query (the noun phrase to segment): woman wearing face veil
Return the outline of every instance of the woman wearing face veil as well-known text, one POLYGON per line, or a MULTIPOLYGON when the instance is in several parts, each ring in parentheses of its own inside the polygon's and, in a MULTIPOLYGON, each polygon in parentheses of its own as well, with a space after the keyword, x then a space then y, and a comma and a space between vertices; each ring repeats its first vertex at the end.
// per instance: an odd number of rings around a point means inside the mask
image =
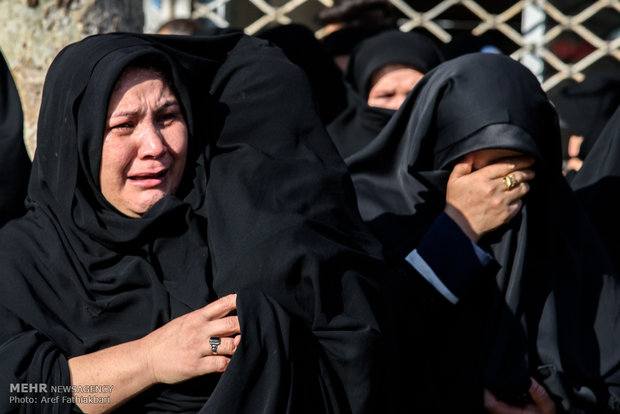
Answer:
MULTIPOLYGON (((507 224, 481 238, 479 244, 492 254, 496 262, 460 298, 457 315, 450 321, 443 320, 431 337, 436 340, 422 355, 412 354, 408 362, 418 370, 404 380, 429 398, 417 402, 422 412, 479 412, 483 405, 483 388, 488 389, 499 398, 513 405, 525 404, 531 376, 544 385, 560 409, 569 412, 618 412, 620 408, 620 339, 619 310, 620 286, 602 246, 561 174, 560 136, 555 112, 534 76, 520 64, 503 55, 471 54, 446 62, 427 74, 373 142, 347 159, 353 178, 362 216, 393 256, 404 258, 419 242, 422 235, 444 208, 446 181, 454 163, 466 162, 474 169, 518 153, 534 156, 536 174, 519 214, 507 224), (425 385, 439 383, 441 387, 425 385)), ((496 191, 516 191, 524 184, 510 176, 495 178, 496 191)), ((459 266, 445 256, 443 266, 459 266)))
MULTIPOLYGON (((328 131, 339 151, 344 158, 356 152, 373 140, 394 113, 398 106, 390 107, 383 104, 373 104, 368 101, 373 81, 386 67, 404 69, 414 73, 412 80, 407 80, 405 96, 422 75, 443 61, 441 51, 430 39, 419 33, 391 30, 366 39, 355 48, 348 63, 345 75, 347 90, 347 106, 338 117, 328 124, 328 131)), ((401 92, 398 88, 392 88, 389 92, 393 98, 401 92)))
POLYGON ((373 241, 361 230, 349 177, 313 110, 309 88, 299 69, 264 41, 236 34, 207 38, 122 34, 91 36, 62 50, 51 66, 46 79, 38 128, 38 143, 29 190, 27 215, 6 225, 0 233, 0 361, 0 412, 69 412, 77 406, 89 412, 117 409, 121 412, 314 412, 372 412, 389 401, 389 360, 393 355, 390 342, 384 342, 376 316, 383 311, 375 275, 389 283, 373 241))

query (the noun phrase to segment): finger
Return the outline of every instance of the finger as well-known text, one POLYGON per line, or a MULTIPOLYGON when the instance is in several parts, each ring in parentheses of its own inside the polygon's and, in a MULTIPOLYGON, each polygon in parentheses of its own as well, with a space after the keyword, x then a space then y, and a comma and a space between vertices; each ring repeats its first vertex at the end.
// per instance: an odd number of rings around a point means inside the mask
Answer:
POLYGON ((471 153, 465 155, 462 160, 457 163, 454 167, 450 176, 450 179, 458 178, 468 174, 472 172, 473 166, 474 157, 471 153))
MULTIPOLYGON (((506 193, 505 196, 511 201, 515 199, 523 197, 530 189, 530 185, 526 182, 534 179, 534 173, 526 173, 522 174, 515 172, 499 179, 496 179, 497 183, 497 188, 506 193), (508 179, 512 179, 512 186, 509 186, 509 182, 505 181, 508 179)), ((529 171, 528 169, 523 171, 529 171)))
POLYGON ((487 411, 492 414, 519 414, 519 410, 497 399, 489 390, 485 389, 483 396, 484 406, 487 411))
POLYGON ((516 171, 510 174, 511 175, 517 180, 517 183, 520 183, 534 179, 536 174, 535 174, 534 170, 530 169, 525 169, 517 171, 516 171))
POLYGON ((513 188, 509 190, 506 188, 506 184, 501 183, 502 189, 502 195, 505 199, 507 203, 511 203, 517 200, 522 198, 529 192, 531 187, 528 182, 517 183, 513 188))
POLYGON ((233 355, 237 348, 237 345, 234 338, 222 337, 210 337, 212 338, 219 338, 219 345, 212 345, 208 340, 204 352, 202 352, 202 356, 216 355, 231 356, 233 355))
POLYGON ((508 215, 505 221, 505 223, 506 223, 512 220, 519 212, 522 207, 522 203, 521 199, 517 199, 509 204, 507 207, 508 211, 508 215))
POLYGON ((520 157, 513 157, 504 159, 488 165, 477 170, 476 173, 485 175, 490 179, 500 178, 517 171, 526 169, 532 166, 534 162, 534 158, 529 156, 522 156, 520 157))
POLYGON ((583 161, 579 158, 573 157, 568 160, 567 164, 566 169, 569 170, 579 171, 582 165, 583 165, 583 161))
POLYGON ((567 149, 567 154, 571 157, 577 157, 579 154, 581 146, 583 142, 583 137, 574 135, 572 135, 569 139, 567 149))
POLYGON ((205 330, 210 336, 215 337, 232 336, 240 333, 240 326, 239 321, 237 316, 229 316, 218 319, 209 321, 208 324, 208 328, 205 324, 205 330))
POLYGON ((204 317, 209 320, 219 319, 227 315, 231 312, 236 309, 236 302, 237 294, 232 294, 220 298, 202 308, 204 317))
POLYGON ((542 414, 556 414, 556 409, 555 404, 543 386, 538 383, 534 378, 531 378, 531 385, 528 391, 533 400, 538 408, 541 410, 542 414))
POLYGON ((211 373, 224 372, 228 366, 230 362, 230 357, 221 355, 210 355, 204 357, 200 359, 199 375, 203 375, 211 373))

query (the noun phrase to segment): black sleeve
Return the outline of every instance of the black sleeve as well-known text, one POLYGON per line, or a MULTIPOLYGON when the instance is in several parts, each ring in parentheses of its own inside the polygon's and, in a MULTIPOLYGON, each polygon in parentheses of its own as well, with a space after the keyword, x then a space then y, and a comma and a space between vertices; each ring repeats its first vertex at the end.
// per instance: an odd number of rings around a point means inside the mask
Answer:
POLYGON ((71 384, 69 371, 66 358, 54 344, 40 333, 30 327, 3 307, 0 307, 0 325, 2 329, 0 333, 0 403, 0 413, 71 413, 75 409, 71 401, 71 392, 62 392, 61 390, 68 390, 71 384))

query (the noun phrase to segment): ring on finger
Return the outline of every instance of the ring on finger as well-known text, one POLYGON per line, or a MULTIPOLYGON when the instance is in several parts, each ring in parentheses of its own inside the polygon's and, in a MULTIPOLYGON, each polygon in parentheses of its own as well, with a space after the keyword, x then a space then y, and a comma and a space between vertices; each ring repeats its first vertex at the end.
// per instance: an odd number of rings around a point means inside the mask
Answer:
POLYGON ((517 184, 517 180, 515 178, 512 174, 510 174, 502 178, 502 181, 505 186, 505 191, 509 191, 514 188, 517 184))
POLYGON ((211 345, 211 350, 214 355, 217 355, 218 346, 221 344, 221 338, 219 337, 210 337, 209 341, 210 347, 211 345))

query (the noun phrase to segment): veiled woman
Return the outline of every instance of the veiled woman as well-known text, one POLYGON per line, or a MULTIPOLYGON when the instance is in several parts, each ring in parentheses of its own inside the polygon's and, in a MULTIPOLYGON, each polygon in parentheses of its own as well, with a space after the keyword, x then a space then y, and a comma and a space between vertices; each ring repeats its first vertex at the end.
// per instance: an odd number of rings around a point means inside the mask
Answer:
POLYGON ((264 42, 237 33, 213 38, 111 34, 90 37, 65 48, 55 59, 46 78, 38 127, 37 148, 29 190, 27 215, 5 226, 0 233, 0 361, 0 411, 68 412, 77 406, 88 411, 163 412, 364 412, 385 402, 391 351, 375 315, 384 312, 377 275, 388 284, 376 245, 361 229, 346 168, 335 151, 313 109, 308 84, 300 69, 288 62, 282 53, 264 42))
MULTIPOLYGON (((436 327, 435 342, 419 355, 413 355, 410 362, 418 370, 408 379, 412 389, 425 389, 428 399, 417 402, 423 412, 477 412, 482 409, 483 387, 513 405, 525 404, 531 376, 544 385, 560 408, 570 412, 603 412, 620 410, 620 317, 620 285, 602 245, 561 174, 560 134, 555 112, 535 77, 519 63, 501 55, 471 54, 443 63, 425 76, 374 141, 346 160, 353 177, 362 216, 393 256, 404 258, 443 209, 448 176, 455 163, 466 163, 474 170, 517 154, 534 156, 536 174, 517 217, 504 226, 482 237, 479 242, 495 259, 497 266, 490 266, 457 305, 459 311, 452 321, 444 320, 436 327), (443 387, 426 386, 440 382, 443 387)), ((511 175, 494 180, 496 189, 510 193, 525 185, 511 175)), ((459 266, 445 256, 445 266, 459 266)))
POLYGON ((354 50, 348 63, 345 75, 347 90, 347 107, 328 126, 328 131, 341 155, 345 158, 361 149, 375 138, 416 83, 425 73, 443 61, 440 49, 431 39, 419 33, 390 30, 365 39, 354 50), (398 77, 387 86, 375 86, 379 80, 396 74, 398 77))

